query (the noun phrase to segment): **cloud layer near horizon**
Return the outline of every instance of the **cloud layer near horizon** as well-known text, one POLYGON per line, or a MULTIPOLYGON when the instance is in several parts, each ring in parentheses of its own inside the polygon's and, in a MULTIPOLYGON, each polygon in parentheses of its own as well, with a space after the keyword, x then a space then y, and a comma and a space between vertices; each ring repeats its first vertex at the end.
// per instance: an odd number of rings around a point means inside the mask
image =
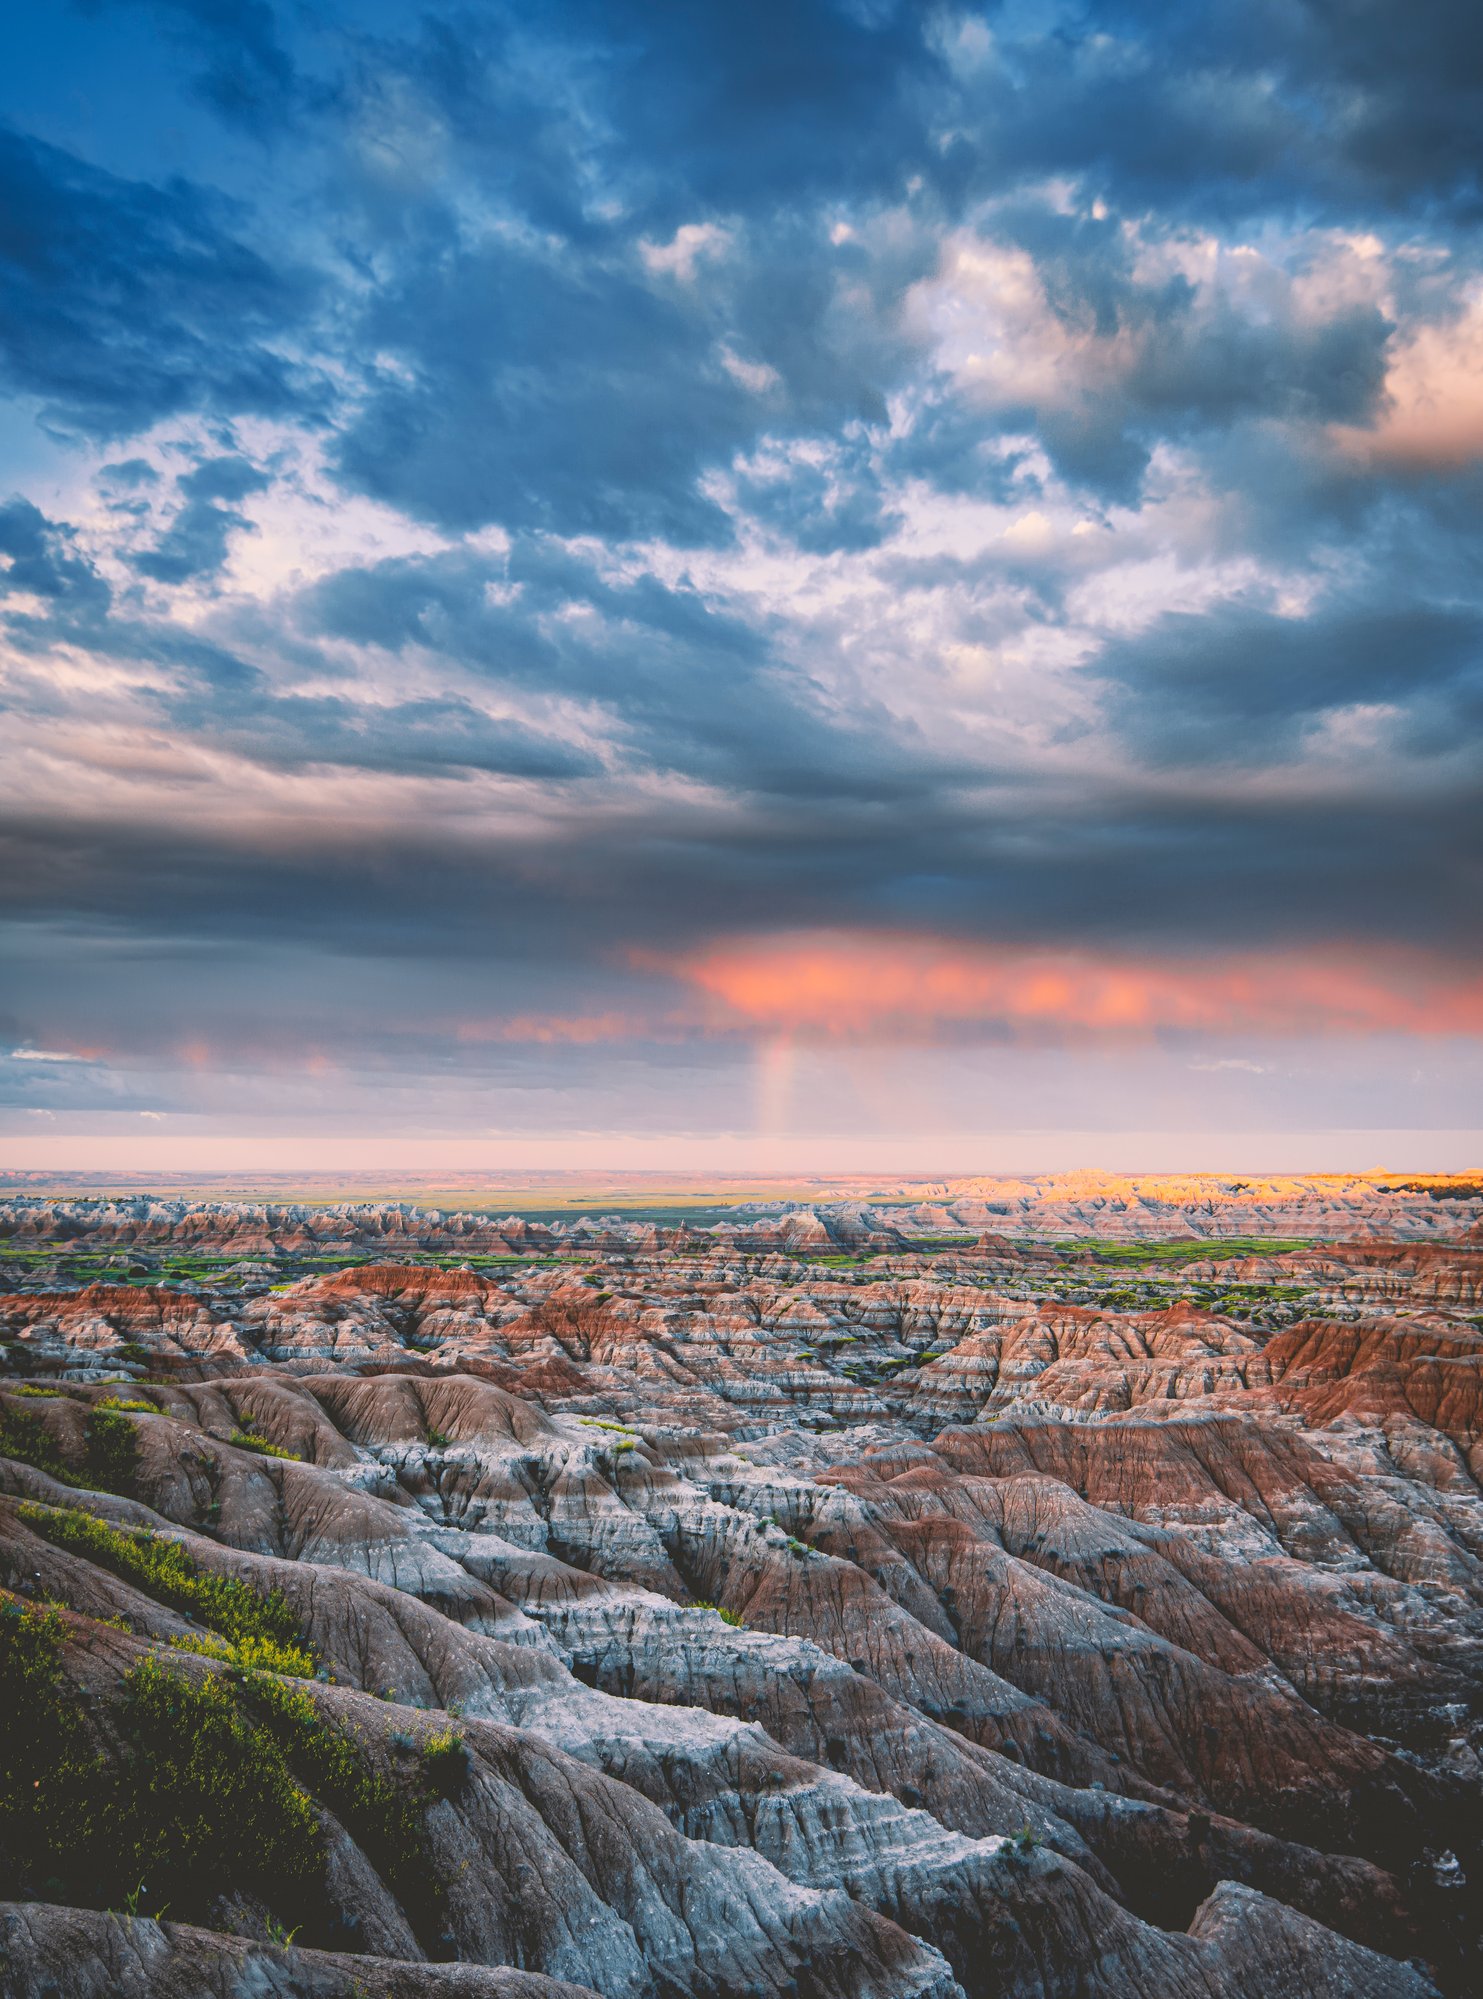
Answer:
POLYGON ((31 17, 0 105, 0 366, 10 491, 0 493, 3 892, 10 972, 0 1011, 0 1130, 241 1132, 289 1117, 330 1132, 990 1129, 1007 1118, 1106 1129, 1260 1129, 1478 1124, 1483 586, 1475 556, 1483 473, 1483 26, 1452 0, 1394 14, 1330 3, 909 8, 882 0, 463 8, 81 0, 31 17), (798 1039, 902 1049, 893 1091, 778 1054, 798 1039))

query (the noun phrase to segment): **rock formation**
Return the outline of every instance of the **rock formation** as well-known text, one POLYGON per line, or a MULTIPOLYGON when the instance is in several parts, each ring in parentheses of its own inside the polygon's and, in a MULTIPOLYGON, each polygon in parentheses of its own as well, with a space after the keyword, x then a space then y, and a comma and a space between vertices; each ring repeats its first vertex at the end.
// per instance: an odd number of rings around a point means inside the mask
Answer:
POLYGON ((936 1219, 862 1207, 691 1226, 519 1225, 398 1207, 331 1213, 189 1202, 11 1203, 12 1285, 0 1295, 0 1635, 13 1686, 0 1735, 0 1994, 459 1994, 517 1999, 716 1999, 770 1992, 831 1998, 1459 1999, 1483 1985, 1476 1900, 1483 1780, 1483 1352, 1477 1243, 1300 1230, 1315 1246, 1118 1250, 1014 1242, 982 1202, 973 1232, 923 1247, 936 1219), (153 1264, 72 1282, 79 1244, 217 1251, 189 1272, 153 1264), (269 1783, 303 1851, 221 1845, 269 1783), (187 1713, 209 1743, 152 1816, 141 1775, 170 1770, 187 1713), (236 1799, 183 1854, 192 1782, 236 1799), (107 1875, 148 1853, 139 1881, 107 1875))

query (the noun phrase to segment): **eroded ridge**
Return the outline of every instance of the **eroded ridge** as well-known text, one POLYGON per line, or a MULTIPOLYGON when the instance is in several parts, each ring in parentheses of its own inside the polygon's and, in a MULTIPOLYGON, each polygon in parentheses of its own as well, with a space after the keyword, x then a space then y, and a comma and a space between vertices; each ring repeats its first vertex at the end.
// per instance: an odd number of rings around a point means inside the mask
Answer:
POLYGON ((859 1205, 696 1226, 603 1219, 562 1226, 419 1212, 29 1202, 10 1204, 0 1324, 0 1659, 4 1666, 1 1986, 7 1995, 447 1993, 621 1999, 1171 1994, 1174 1999, 1418 1999, 1483 1990, 1477 1910, 1483 1633, 1483 1247, 1467 1212, 1450 1235, 1040 1238, 859 1205))

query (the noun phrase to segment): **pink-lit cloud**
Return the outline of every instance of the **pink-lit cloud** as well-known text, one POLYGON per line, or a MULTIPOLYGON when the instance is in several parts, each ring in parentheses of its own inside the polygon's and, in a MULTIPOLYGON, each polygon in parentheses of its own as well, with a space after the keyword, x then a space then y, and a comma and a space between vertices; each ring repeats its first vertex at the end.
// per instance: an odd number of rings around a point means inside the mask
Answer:
POLYGON ((1450 321, 1423 324, 1394 344, 1386 376, 1384 406, 1374 426, 1341 428, 1334 433, 1345 455, 1364 464, 1420 472, 1452 472, 1483 458, 1483 297, 1450 321))
POLYGON ((814 933, 802 936, 726 940, 666 962, 668 970, 713 1004, 715 1026, 834 1039, 910 1039, 975 1028, 1023 1039, 1140 1037, 1163 1030, 1231 1031, 1276 1034, 1404 1032, 1431 1035, 1483 1035, 1483 973, 1419 954, 1337 948, 1311 953, 1256 953, 1180 958, 1005 947, 887 933, 814 933))

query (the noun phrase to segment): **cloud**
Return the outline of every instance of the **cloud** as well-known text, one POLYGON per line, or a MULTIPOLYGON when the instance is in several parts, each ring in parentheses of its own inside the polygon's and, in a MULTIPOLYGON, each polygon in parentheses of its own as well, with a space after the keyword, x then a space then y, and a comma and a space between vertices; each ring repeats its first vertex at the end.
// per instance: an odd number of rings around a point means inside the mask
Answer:
MULTIPOLYGON (((0 132, 0 382, 14 495, 0 504, 0 911, 8 924, 6 1041, 108 1048, 108 1064, 6 1063, 14 1087, 159 1114, 245 1102, 240 1072, 283 1075, 332 1118, 356 1091, 377 1115, 418 1117, 433 1073, 451 1117, 461 1075, 560 1117, 722 1113, 751 1042, 1002 1054, 1108 1046, 1139 1096, 1224 1091, 1248 1033, 1343 1045, 1424 1038, 1460 1101, 1482 846, 1477 22, 1446 0, 1419 16, 1303 0, 991 16, 859 0, 781 0, 753 10, 580 0, 562 10, 387 1, 374 20, 233 0, 100 0, 72 61, 33 64, 0 132)), ((1314 1062, 1281 1061, 1284 1090, 1316 1091, 1314 1062)), ((1358 1116, 1364 1061, 1325 1107, 1358 1116)))
POLYGON ((733 527, 705 483, 767 432, 796 437, 854 422, 885 423, 888 395, 911 351, 898 326, 895 273, 884 296, 875 295, 855 253, 830 245, 821 227, 785 219, 723 260, 692 242, 680 258, 688 277, 677 284, 674 246, 656 253, 649 242, 552 243, 513 232, 407 253, 366 312, 360 344, 377 358, 360 411, 339 435, 336 462, 347 484, 452 532, 498 523, 507 528, 701 547, 728 543, 733 527))
POLYGON ((86 557, 78 552, 75 534, 69 526, 51 521, 31 502, 18 496, 0 506, 0 558, 5 566, 0 572, 0 596, 23 594, 94 611, 105 609, 110 600, 109 588, 86 557))
POLYGON ((228 203, 178 178, 160 187, 110 174, 49 144, 0 127, 0 205, 8 219, 0 247, 0 374, 13 392, 38 398, 55 420, 102 439, 128 437, 165 416, 192 411, 318 419, 327 407, 322 375, 287 358, 277 343, 304 327, 312 293, 305 275, 284 258, 268 259, 230 232, 228 203))
POLYGON ((1449 320, 1416 325, 1392 350, 1385 375, 1383 403, 1370 425, 1337 425, 1334 438, 1342 451, 1362 464, 1412 473, 1450 473, 1483 459, 1483 298, 1476 298, 1449 320))
POLYGON ((595 1015, 521 1015, 502 1020, 473 1020, 460 1022, 455 1029, 456 1040, 464 1046, 492 1043, 589 1046, 650 1039, 673 1032, 675 1023, 657 1023, 646 1017, 614 1012, 595 1015))
POLYGON ((667 274, 686 284, 695 280, 698 260, 723 255, 731 244, 730 232, 717 222, 683 223, 666 243, 640 240, 639 249, 644 265, 652 273, 667 274))
POLYGON ((915 935, 822 934, 797 938, 739 938, 659 965, 757 1030, 888 1041, 954 1028, 1032 1038, 1070 1034, 1112 1039, 1170 1031, 1239 1030, 1272 1034, 1405 1032, 1442 1035, 1483 1033, 1483 972, 1410 955, 1364 956, 1352 953, 1143 960, 1070 951, 1024 951, 915 935))
POLYGON ((1113 712, 1139 752, 1159 761, 1259 764, 1297 757, 1320 717, 1365 706, 1376 708, 1386 738, 1394 742, 1408 724, 1418 730, 1477 697, 1483 665, 1483 607, 1408 602, 1394 589, 1381 600, 1321 603, 1304 615, 1285 615, 1269 606, 1241 601, 1218 603, 1203 613, 1167 612, 1150 628, 1105 646, 1093 664, 1114 687, 1113 712))
POLYGON ((133 567, 157 582, 180 584, 216 576, 226 561, 231 535, 254 528, 250 519, 223 501, 237 501, 269 488, 269 477, 240 456, 224 455, 206 459, 174 482, 183 503, 156 544, 134 556, 133 567))
POLYGON ((651 573, 626 574, 540 539, 521 538, 502 561, 494 589, 487 561, 464 554, 394 560, 367 569, 345 569, 307 593, 302 612, 309 630, 337 639, 378 646, 404 657, 424 649, 475 668, 493 684, 589 705, 622 760, 684 772, 695 781, 772 794, 875 798, 912 793, 967 769, 932 754, 898 725, 886 736, 886 717, 865 710, 855 717, 833 712, 810 676, 774 649, 765 630, 683 581, 667 583, 651 573))
POLYGON ((1122 498, 1134 490, 1159 439, 1185 438, 1255 420, 1286 425, 1356 425, 1374 411, 1383 389, 1392 324, 1381 305, 1382 282, 1346 240, 1316 233, 1279 250, 1148 219, 1134 223, 1023 198, 987 207, 975 224, 945 239, 937 271, 913 287, 908 310, 962 397, 1004 432, 1033 432, 1065 475, 1122 498))

